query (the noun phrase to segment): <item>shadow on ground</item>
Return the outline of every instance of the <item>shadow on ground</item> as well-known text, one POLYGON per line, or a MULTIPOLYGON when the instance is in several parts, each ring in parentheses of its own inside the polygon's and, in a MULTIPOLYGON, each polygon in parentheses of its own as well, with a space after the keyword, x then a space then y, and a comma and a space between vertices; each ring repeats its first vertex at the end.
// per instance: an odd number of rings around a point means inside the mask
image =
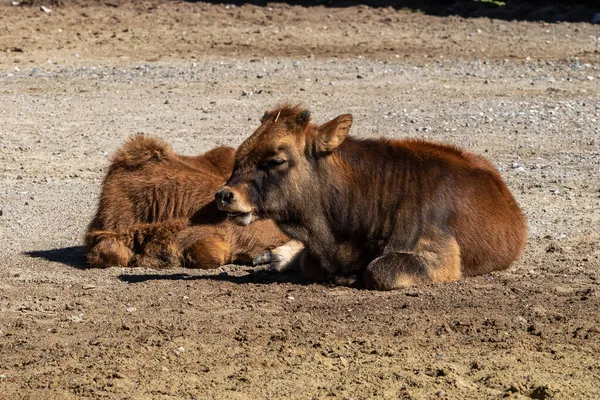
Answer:
POLYGON ((49 261, 61 263, 74 268, 84 270, 90 268, 85 259, 85 250, 84 246, 72 246, 68 247, 46 250, 40 250, 24 252, 25 255, 34 258, 41 258, 49 261))
POLYGON ((456 0, 452 1, 416 0, 287 0, 283 1, 271 0, 230 0, 226 1, 220 0, 185 0, 189 2, 205 2, 219 4, 225 3, 237 5, 250 4, 261 6, 276 3, 307 6, 344 7, 363 5, 374 7, 390 7, 398 9, 406 9, 430 15, 443 16, 458 16, 466 18, 484 17, 506 20, 557 22, 561 21, 578 22, 592 22, 595 14, 600 12, 600 3, 596 1, 575 0, 571 1, 560 0, 556 1, 540 0, 507 0, 503 1, 491 0, 456 0))
POLYGON ((245 275, 233 275, 226 272, 222 272, 217 274, 193 275, 185 273, 177 273, 167 274, 163 273, 151 274, 122 274, 118 276, 118 279, 130 284, 136 283, 140 283, 157 280, 179 281, 180 280, 185 281, 206 280, 228 282, 236 284, 243 284, 262 283, 266 284, 279 283, 308 284, 302 278, 299 272, 289 272, 283 273, 275 271, 268 271, 262 270, 260 271, 252 271, 245 275))

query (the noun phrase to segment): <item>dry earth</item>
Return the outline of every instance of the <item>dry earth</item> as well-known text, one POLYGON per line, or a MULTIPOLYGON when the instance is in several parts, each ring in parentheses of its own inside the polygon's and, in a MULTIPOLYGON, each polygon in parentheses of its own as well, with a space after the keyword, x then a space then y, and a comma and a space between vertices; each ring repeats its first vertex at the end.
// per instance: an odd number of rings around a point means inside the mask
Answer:
POLYGON ((388 9, 232 6, 152 2, 88 6, 83 1, 44 13, 37 7, 0 7, 0 399, 59 399, 82 398, 133 399, 383 398, 446 399, 521 398, 600 399, 600 62, 600 27, 587 24, 548 24, 480 19, 441 18, 388 9), (346 111, 355 114, 355 136, 421 137, 458 144, 488 156, 500 169, 527 215, 530 226, 528 249, 522 259, 506 272, 444 285, 431 285, 384 293, 304 283, 294 275, 251 274, 250 268, 231 266, 216 271, 88 270, 82 260, 81 236, 93 213, 107 157, 133 132, 159 133, 181 152, 194 155, 219 144, 238 145, 255 127, 264 109, 282 100, 304 102, 321 122, 346 111))

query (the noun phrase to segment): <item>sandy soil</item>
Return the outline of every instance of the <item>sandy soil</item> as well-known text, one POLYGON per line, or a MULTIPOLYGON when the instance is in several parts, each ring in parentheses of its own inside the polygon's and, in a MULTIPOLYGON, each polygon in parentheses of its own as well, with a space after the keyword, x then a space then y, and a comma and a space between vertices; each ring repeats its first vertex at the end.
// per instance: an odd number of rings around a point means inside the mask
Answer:
POLYGON ((583 399, 600 398, 600 104, 600 27, 584 24, 547 24, 480 19, 440 18, 387 9, 270 7, 144 2, 137 5, 65 6, 46 14, 37 8, 0 6, 0 398, 209 399, 308 398, 481 399, 486 398, 583 399), (93 213, 107 158, 132 132, 159 133, 181 153, 196 154, 219 144, 237 145, 252 132, 264 110, 282 100, 304 102, 320 122, 344 112, 354 113, 353 134, 360 136, 420 137, 458 144, 486 155, 498 166, 528 216, 531 231, 525 256, 506 272, 444 285, 431 285, 384 293, 302 283, 296 275, 252 274, 250 268, 232 266, 209 272, 178 270, 87 269, 82 258, 82 234, 93 213))

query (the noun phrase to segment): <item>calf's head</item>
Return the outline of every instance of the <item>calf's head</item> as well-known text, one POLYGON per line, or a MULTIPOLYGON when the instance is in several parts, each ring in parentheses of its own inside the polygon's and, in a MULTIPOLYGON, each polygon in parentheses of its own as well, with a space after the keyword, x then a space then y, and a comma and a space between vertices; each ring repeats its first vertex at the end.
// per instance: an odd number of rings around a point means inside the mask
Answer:
POLYGON ((315 192, 318 172, 318 166, 324 157, 328 157, 344 140, 352 124, 352 115, 345 114, 321 125, 317 125, 311 122, 309 111, 298 106, 294 107, 285 105, 265 113, 257 130, 241 144, 236 153, 234 170, 229 180, 216 194, 216 201, 219 208, 227 212, 230 218, 241 225, 246 225, 257 219, 264 218, 272 218, 278 221, 290 219, 297 210, 310 208, 310 194, 315 192))

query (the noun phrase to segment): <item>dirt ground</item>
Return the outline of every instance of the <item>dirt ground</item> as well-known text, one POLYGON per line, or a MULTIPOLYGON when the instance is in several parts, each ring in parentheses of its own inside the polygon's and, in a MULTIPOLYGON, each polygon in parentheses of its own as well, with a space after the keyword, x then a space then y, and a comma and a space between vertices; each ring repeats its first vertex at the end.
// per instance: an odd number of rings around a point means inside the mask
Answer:
POLYGON ((591 399, 600 397, 600 27, 588 24, 523 22, 435 17, 391 9, 296 7, 278 4, 268 7, 144 2, 128 5, 121 2, 89 6, 52 7, 51 14, 34 7, 0 6, 0 399, 62 399, 79 398, 136 399, 206 399, 319 398, 482 399, 486 398, 591 399), (82 235, 93 214, 102 176, 111 153, 133 132, 158 133, 182 153, 197 154, 219 144, 237 145, 252 132, 265 109, 283 100, 305 103, 319 122, 346 112, 354 113, 354 136, 420 137, 457 144, 488 156, 499 168, 529 218, 529 241, 525 255, 508 271, 443 285, 427 285, 387 293, 302 283, 297 275, 255 274, 248 267, 230 266, 214 271, 118 269, 87 270, 82 257, 82 235))

